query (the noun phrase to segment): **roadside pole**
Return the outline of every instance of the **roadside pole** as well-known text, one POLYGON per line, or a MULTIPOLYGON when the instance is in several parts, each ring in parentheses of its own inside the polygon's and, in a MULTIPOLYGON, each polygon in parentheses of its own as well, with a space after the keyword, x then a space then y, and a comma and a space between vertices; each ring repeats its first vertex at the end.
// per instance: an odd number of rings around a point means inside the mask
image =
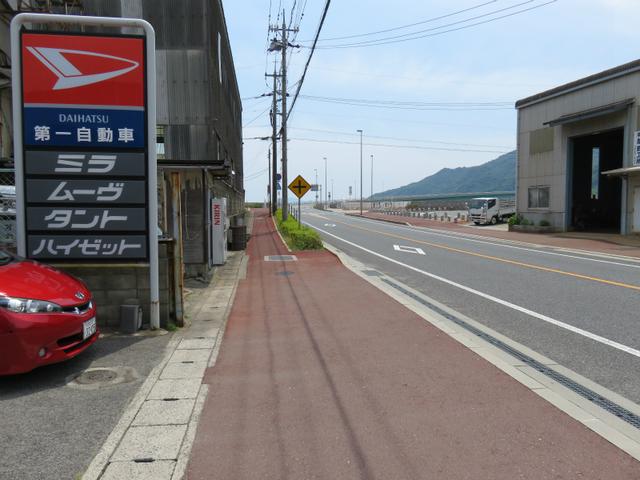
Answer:
POLYGON ((312 189, 311 184, 304 179, 301 175, 298 175, 291 183, 288 187, 289 190, 295 194, 298 199, 298 223, 300 229, 301 227, 301 199, 308 191, 312 189))

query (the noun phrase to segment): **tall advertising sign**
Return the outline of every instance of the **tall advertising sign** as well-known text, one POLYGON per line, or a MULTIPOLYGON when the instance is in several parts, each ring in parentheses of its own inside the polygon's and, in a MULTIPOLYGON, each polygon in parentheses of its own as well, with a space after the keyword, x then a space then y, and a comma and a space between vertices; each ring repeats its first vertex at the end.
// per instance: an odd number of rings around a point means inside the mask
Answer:
POLYGON ((23 31, 21 35, 23 132, 26 251, 27 258, 59 261, 76 260, 147 260, 149 235, 147 217, 148 209, 145 64, 145 36, 108 36, 59 34, 23 31))
POLYGON ((18 254, 28 258, 52 262, 80 262, 93 264, 148 263, 150 284, 150 317, 152 330, 159 327, 159 297, 157 228, 155 35, 152 25, 141 19, 22 13, 15 16, 11 23, 11 56, 14 69, 12 80, 17 211, 16 215, 18 254), (57 32, 64 24, 77 31, 84 27, 137 30, 141 35, 96 34, 57 32))

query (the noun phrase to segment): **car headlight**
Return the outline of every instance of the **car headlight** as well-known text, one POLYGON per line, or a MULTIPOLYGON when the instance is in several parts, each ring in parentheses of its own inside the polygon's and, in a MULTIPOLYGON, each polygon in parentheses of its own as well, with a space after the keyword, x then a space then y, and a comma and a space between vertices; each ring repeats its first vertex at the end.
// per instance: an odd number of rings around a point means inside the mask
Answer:
POLYGON ((44 313, 61 312, 62 308, 58 305, 54 303, 40 300, 5 297, 0 297, 0 307, 16 313, 44 313))

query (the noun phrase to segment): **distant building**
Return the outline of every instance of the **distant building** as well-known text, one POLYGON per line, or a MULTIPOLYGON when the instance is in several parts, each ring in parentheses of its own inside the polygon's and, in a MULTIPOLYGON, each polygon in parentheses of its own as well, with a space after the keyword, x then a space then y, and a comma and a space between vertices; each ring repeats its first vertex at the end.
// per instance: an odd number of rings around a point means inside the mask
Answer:
POLYGON ((640 232, 640 94, 640 59, 558 87, 518 101, 518 118, 517 207, 519 214, 536 223, 546 220, 559 230, 605 231, 626 234, 640 232))

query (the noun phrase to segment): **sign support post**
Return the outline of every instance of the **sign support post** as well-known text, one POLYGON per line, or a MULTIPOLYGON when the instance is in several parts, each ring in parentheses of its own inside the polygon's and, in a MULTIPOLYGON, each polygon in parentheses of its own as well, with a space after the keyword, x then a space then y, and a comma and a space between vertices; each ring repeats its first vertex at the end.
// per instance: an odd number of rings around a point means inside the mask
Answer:
POLYGON ((298 221, 299 229, 301 226, 301 199, 306 193, 312 189, 312 185, 307 182, 300 174, 288 185, 288 189, 296 195, 298 199, 298 221))
MULTIPOLYGON (((24 152, 23 93, 21 31, 25 24, 74 25, 98 27, 120 27, 137 28, 144 32, 146 44, 146 121, 147 187, 147 206, 148 230, 147 237, 150 286, 150 329, 158 329, 160 324, 158 239, 157 234, 157 172, 156 133, 156 77, 155 54, 155 33, 152 26, 146 20, 138 19, 47 14, 21 13, 14 17, 11 23, 11 58, 14 71, 12 78, 13 100, 14 142, 14 154, 17 210, 16 215, 17 237, 17 249, 20 256, 28 257, 26 210, 24 152)), ((80 41, 82 36, 77 36, 80 41)))

